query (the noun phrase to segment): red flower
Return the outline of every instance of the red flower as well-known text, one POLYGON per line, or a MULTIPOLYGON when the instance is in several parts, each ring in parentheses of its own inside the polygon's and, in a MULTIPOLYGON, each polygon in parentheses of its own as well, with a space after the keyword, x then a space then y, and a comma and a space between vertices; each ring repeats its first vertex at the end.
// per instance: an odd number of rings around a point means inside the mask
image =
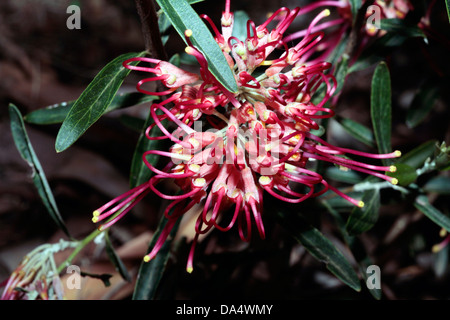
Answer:
MULTIPOLYGON (((200 66, 199 77, 163 61, 146 58, 134 58, 124 62, 125 68, 153 73, 157 76, 140 81, 137 86, 138 91, 154 95, 170 95, 166 100, 152 105, 150 109, 154 122, 146 131, 148 139, 169 139, 174 143, 170 150, 149 150, 143 155, 145 163, 155 175, 147 182, 116 198, 95 211, 93 221, 101 221, 114 214, 118 214, 99 228, 109 227, 131 210, 136 203, 150 191, 172 202, 164 212, 168 222, 152 251, 143 259, 148 262, 156 255, 178 219, 195 205, 201 204, 203 208, 196 221, 196 232, 186 270, 192 271, 194 250, 199 236, 214 228, 227 232, 236 224, 242 240, 249 241, 254 223, 261 238, 266 236, 262 217, 264 192, 289 203, 297 203, 331 190, 356 205, 363 206, 363 202, 351 198, 327 183, 320 174, 308 169, 309 161, 316 160, 330 162, 346 168, 363 172, 396 183, 396 179, 387 176, 382 172, 395 170, 394 166, 376 166, 348 159, 347 154, 378 159, 398 157, 399 151, 383 155, 376 155, 332 146, 313 134, 312 130, 319 129, 318 120, 334 116, 334 111, 324 105, 337 88, 335 78, 327 72, 331 67, 330 63, 312 57, 318 44, 324 36, 323 32, 314 30, 318 22, 329 14, 328 9, 320 13, 302 33, 302 39, 290 48, 283 39, 284 34, 301 10, 281 8, 259 27, 248 20, 246 40, 232 36, 233 17, 227 0, 221 21, 222 33, 212 24, 215 38, 235 75, 239 90, 235 93, 227 92, 209 71, 206 59, 190 42, 191 31, 186 29, 187 53, 197 58, 200 66), (173 179, 184 193, 177 195, 164 194, 156 186, 165 179, 173 179), (160 80, 169 89, 163 92, 149 92, 142 88, 146 82, 160 80), (169 158, 166 167, 157 170, 145 157, 154 154, 169 158), (130 66, 132 60, 154 64, 154 67, 130 66), (162 137, 151 137, 149 133, 156 126, 164 133, 162 137), (177 128, 172 132, 162 124, 166 119, 177 128), (225 209, 234 208, 230 217, 224 217, 225 209), (295 185, 305 186, 306 192, 299 192, 295 185), (269 31, 269 25, 277 21, 276 26, 269 31)), ((211 22, 207 16, 201 15, 205 20, 211 22)))

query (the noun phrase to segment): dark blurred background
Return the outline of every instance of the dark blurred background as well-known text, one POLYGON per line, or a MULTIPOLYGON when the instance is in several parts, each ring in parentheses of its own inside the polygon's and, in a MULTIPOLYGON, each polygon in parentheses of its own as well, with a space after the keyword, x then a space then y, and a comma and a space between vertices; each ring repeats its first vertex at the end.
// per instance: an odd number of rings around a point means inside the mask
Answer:
MULTIPOLYGON (((24 115, 34 110, 55 104, 76 99, 105 64, 122 53, 143 50, 144 46, 139 18, 134 1, 90 0, 73 1, 57 0, 2 0, 0 4, 0 281, 10 273, 25 254, 39 244, 54 241, 63 236, 48 216, 33 185, 29 166, 21 158, 14 145, 9 125, 8 104, 13 102, 24 115), (70 14, 65 11, 71 3, 81 7, 81 29, 69 30, 65 24, 70 14)), ((257 241, 251 249, 240 243, 235 235, 213 234, 209 245, 202 242, 200 252, 214 252, 218 255, 199 256, 199 271, 189 276, 184 271, 186 254, 173 258, 173 268, 166 280, 166 297, 189 298, 233 297, 294 299, 299 298, 370 298, 369 292, 355 293, 337 280, 318 262, 275 227, 273 233, 278 240, 257 241), (221 272, 215 272, 218 261, 222 261, 221 272), (288 265, 278 265, 276 261, 290 261, 288 265), (221 251, 229 254, 219 257, 221 251)), ((30 139, 43 166, 61 212, 73 234, 81 237, 93 230, 94 226, 90 221, 92 211, 107 200, 128 190, 128 178, 131 161, 139 132, 121 124, 122 114, 144 117, 148 106, 141 105, 108 114, 92 127, 73 147, 59 154, 55 153, 54 144, 59 125, 26 125, 30 139)), ((439 228, 409 206, 403 205, 383 206, 379 222, 364 238, 366 244, 374 250, 375 261, 384 262, 385 297, 393 299, 438 299, 450 297, 450 282, 446 272, 438 278, 435 271, 436 256, 431 253, 430 247, 439 241, 439 228), (375 248, 385 248, 382 253, 375 248)), ((417 39, 411 39, 398 48, 387 59, 391 72, 393 92, 393 146, 405 152, 430 139, 450 142, 448 94, 437 100, 432 111, 421 125, 413 129, 405 126, 405 117, 415 93, 428 78, 439 79, 449 74, 449 50, 433 40, 426 46, 417 39)), ((159 209, 150 198, 115 226, 112 232, 116 245, 135 274, 152 231, 157 226, 159 209), (135 239, 143 240, 133 247, 135 239)), ((370 126, 370 83, 373 71, 372 67, 349 76, 337 108, 338 114, 370 126)), ((232 2, 232 10, 245 10, 257 24, 263 22, 268 14, 283 6, 292 7, 301 5, 307 1, 259 1, 241 0, 232 2)), ((101 289, 75 297, 84 299, 129 298, 133 285, 121 285, 119 280, 114 293, 101 289)), ((443 2, 439 0, 433 12, 432 26, 448 37, 449 26, 443 2)), ((222 1, 206 1, 194 5, 195 10, 219 21, 223 5, 222 1)), ((356 148, 365 148, 333 125, 327 135, 332 142, 356 148)), ((169 57, 185 48, 176 33, 172 35, 166 47, 169 57)), ((133 91, 138 76, 130 74, 120 91, 133 91)), ((111 270, 110 264, 101 260, 100 254, 97 270, 111 270)), ((323 231, 332 235, 333 228, 325 222, 323 231)), ((181 245, 180 252, 186 253, 188 245, 181 245)), ((93 286, 102 287, 95 280, 93 286)))

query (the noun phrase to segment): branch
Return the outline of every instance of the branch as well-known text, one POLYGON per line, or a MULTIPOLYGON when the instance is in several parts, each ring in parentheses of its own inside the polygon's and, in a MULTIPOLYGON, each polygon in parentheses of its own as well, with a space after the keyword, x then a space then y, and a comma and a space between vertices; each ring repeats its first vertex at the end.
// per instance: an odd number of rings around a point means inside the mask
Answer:
POLYGON ((153 0, 135 0, 136 5, 139 16, 141 21, 142 31, 144 38, 145 48, 150 54, 153 58, 161 60, 167 60, 167 54, 164 48, 164 46, 161 40, 161 37, 158 25, 158 19, 153 0))
POLYGON ((358 11, 351 33, 350 33, 346 48, 344 52, 345 55, 346 53, 349 57, 353 57, 353 55, 357 49, 358 46, 360 41, 361 33, 361 29, 363 26, 365 19, 365 17, 368 7, 374 3, 374 0, 368 0, 370 1, 365 1, 364 3, 358 11))

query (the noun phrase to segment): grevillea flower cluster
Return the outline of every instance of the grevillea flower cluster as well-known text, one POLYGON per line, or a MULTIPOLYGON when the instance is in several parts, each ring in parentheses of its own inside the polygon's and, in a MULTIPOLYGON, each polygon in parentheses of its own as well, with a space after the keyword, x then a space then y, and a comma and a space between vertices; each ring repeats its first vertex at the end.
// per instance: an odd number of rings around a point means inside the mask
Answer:
POLYGON ((206 58, 191 42, 192 31, 186 30, 187 53, 195 57, 200 65, 199 74, 187 72, 167 62, 139 56, 123 62, 127 69, 152 73, 152 77, 141 80, 137 85, 137 90, 150 95, 165 96, 163 101, 151 105, 150 112, 154 122, 146 131, 147 139, 169 139, 173 144, 169 150, 148 150, 144 155, 143 161, 154 174, 149 181, 112 200, 93 212, 93 222, 110 219, 98 228, 104 229, 116 223, 150 192, 171 201, 164 212, 168 221, 151 252, 143 258, 148 261, 155 257, 178 219, 195 206, 202 206, 195 223, 195 234, 188 260, 187 271, 192 272, 194 251, 199 236, 215 228, 225 232, 236 226, 241 239, 249 242, 255 225, 260 238, 266 238, 263 217, 263 198, 268 195, 289 203, 298 203, 331 191, 360 207, 364 205, 360 200, 351 198, 330 184, 319 174, 310 169, 311 162, 323 161, 378 177, 394 184, 398 181, 384 173, 396 171, 395 166, 373 165, 350 159, 352 155, 360 158, 383 159, 401 156, 398 151, 388 154, 371 154, 334 146, 313 133, 320 128, 319 120, 334 116, 334 111, 326 104, 336 90, 336 80, 330 73, 331 64, 321 59, 316 50, 324 35, 323 31, 315 31, 317 24, 330 13, 327 9, 318 14, 302 33, 301 40, 289 47, 284 35, 301 10, 281 8, 258 27, 252 20, 247 22, 247 37, 239 40, 232 33, 234 21, 228 0, 221 21, 221 33, 208 16, 200 16, 211 25, 215 39, 234 73, 239 90, 235 93, 227 91, 210 72, 206 58), (164 180, 173 180, 179 187, 182 193, 173 195, 163 193, 160 186, 164 180), (159 80, 168 89, 161 92, 152 92, 145 89, 145 83, 159 80), (159 169, 147 160, 148 155, 157 155, 167 158, 166 166, 159 169), (156 137, 150 133, 158 128, 164 135, 156 137))
POLYGON ((76 246, 76 242, 66 242, 61 240, 59 243, 51 244, 46 244, 39 246, 25 256, 17 268, 13 272, 7 280, 5 286, 1 300, 64 300, 64 291, 54 258, 54 254, 69 248, 76 246))

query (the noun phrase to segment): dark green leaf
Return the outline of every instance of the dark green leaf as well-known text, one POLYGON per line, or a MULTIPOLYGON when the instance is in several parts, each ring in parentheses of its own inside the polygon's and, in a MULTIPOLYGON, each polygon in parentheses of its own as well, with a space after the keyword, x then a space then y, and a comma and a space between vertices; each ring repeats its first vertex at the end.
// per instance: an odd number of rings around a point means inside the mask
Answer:
POLYGON ((373 148, 375 145, 373 133, 371 129, 361 124, 350 119, 343 118, 343 117, 338 116, 335 118, 339 124, 351 135, 356 139, 361 142, 373 148))
POLYGON ((122 124, 130 129, 135 131, 139 133, 141 133, 145 123, 145 120, 138 117, 131 116, 127 115, 121 115, 119 118, 119 120, 122 124))
POLYGON ((422 122, 426 117, 432 109, 437 98, 438 97, 439 89, 435 84, 431 84, 421 89, 418 93, 414 98, 410 107, 407 112, 406 123, 409 128, 413 128, 422 122))
POLYGON ((407 186, 415 181, 418 175, 417 174, 415 169, 408 165, 403 163, 397 163, 395 164, 396 170, 395 172, 387 172, 388 176, 396 178, 398 181, 398 185, 403 186, 407 186))
POLYGON ((417 147, 404 155, 399 159, 397 163, 401 163, 406 164, 415 169, 422 167, 427 159, 427 158, 432 157, 436 149, 437 141, 435 140, 430 140, 417 147))
POLYGON ((109 233, 106 231, 105 233, 104 231, 106 250, 106 252, 109 258, 117 270, 124 280, 131 282, 131 278, 123 262, 117 254, 113 246, 109 237, 109 233))
POLYGON ((391 18, 393 19, 381 19, 380 22, 380 29, 396 33, 403 35, 407 37, 425 37, 425 35, 423 31, 416 25, 412 25, 412 26, 405 24, 405 20, 403 19, 391 18))
POLYGON ((328 270, 331 272, 348 286, 357 291, 361 290, 360 282, 358 276, 348 260, 345 257, 335 246, 331 241, 327 238, 317 229, 312 226, 302 218, 291 213, 287 214, 282 212, 278 212, 279 223, 301 244, 302 244, 309 253, 317 259, 325 264, 328 270))
POLYGON ((42 200, 48 212, 59 228, 64 231, 64 233, 70 237, 70 235, 66 227, 59 211, 57 205, 43 169, 37 157, 29 139, 26 131, 21 113, 15 105, 11 104, 9 106, 9 112, 11 124, 11 130, 15 144, 22 158, 29 164, 33 171, 33 181, 42 200))
POLYGON ((193 32, 190 39, 195 47, 202 52, 208 62, 208 66, 210 71, 214 76, 225 88, 231 92, 237 92, 238 88, 232 71, 229 66, 223 53, 207 27, 186 0, 156 0, 173 25, 181 37, 185 40, 185 31, 189 29, 193 32))
MULTIPOLYGON (((323 202, 323 203, 335 220, 337 226, 345 242, 350 249, 353 255, 359 266, 359 272, 361 275, 363 280, 366 282, 368 278, 367 267, 374 264, 371 259, 367 254, 367 251, 361 240, 357 236, 349 235, 347 230, 345 221, 344 221, 339 213, 327 204, 323 202)), ((374 298, 378 300, 381 299, 382 293, 380 289, 374 289, 369 289, 369 291, 374 298)))
POLYGON ((430 204, 428 199, 426 195, 421 195, 417 197, 415 201, 414 206, 423 213, 431 220, 439 226, 443 228, 448 232, 450 232, 450 218, 441 212, 431 204, 430 204))
MULTIPOLYGON (((140 268, 133 296, 133 300, 151 300, 155 298, 157 290, 165 269, 168 260, 173 239, 178 229, 180 219, 178 219, 170 233, 168 238, 163 245, 154 259, 148 262, 143 262, 140 268)), ((158 238, 166 225, 168 220, 163 216, 149 246, 149 252, 154 246, 158 238)))
POLYGON ((361 200, 364 202, 364 207, 355 207, 352 211, 347 221, 346 228, 351 235, 355 235, 360 234, 369 230, 372 228, 378 219, 379 215, 380 201, 380 195, 378 189, 365 191, 361 200))
POLYGON ((360 55, 355 63, 350 67, 349 72, 353 72, 365 69, 384 60, 386 56, 390 55, 393 52, 395 48, 403 44, 408 37, 392 32, 387 32, 386 34, 377 39, 371 44, 367 45, 360 55))
POLYGON ((448 19, 449 17, 449 23, 450 21, 450 4, 449 0, 445 0, 446 7, 447 11, 448 19))
MULTIPOLYGON (((378 147, 380 153, 391 153, 391 84, 389 70, 385 62, 381 62, 376 68, 372 79, 371 96, 371 115, 373 128, 375 137, 378 147)), ((385 159, 382 161, 386 164, 392 163, 391 159, 385 159)))
POLYGON ((101 70, 76 101, 70 110, 67 116, 62 124, 57 136, 55 146, 57 152, 62 152, 72 145, 86 130, 100 118, 111 103, 122 83, 125 77, 129 74, 130 70, 122 66, 123 61, 133 57, 144 56, 145 52, 139 53, 129 53, 121 55, 110 62, 101 70))
MULTIPOLYGON (((62 123, 68 114, 71 108, 77 100, 56 104, 45 108, 36 110, 24 116, 24 120, 29 123, 43 125, 62 123)), ((124 108, 149 102, 154 101, 156 97, 140 93, 135 92, 131 93, 125 93, 116 95, 109 106, 105 109, 104 114, 120 108, 124 108)))
POLYGON ((423 189, 427 192, 432 192, 444 195, 450 195, 450 177, 444 176, 438 176, 433 178, 424 185, 423 189))

